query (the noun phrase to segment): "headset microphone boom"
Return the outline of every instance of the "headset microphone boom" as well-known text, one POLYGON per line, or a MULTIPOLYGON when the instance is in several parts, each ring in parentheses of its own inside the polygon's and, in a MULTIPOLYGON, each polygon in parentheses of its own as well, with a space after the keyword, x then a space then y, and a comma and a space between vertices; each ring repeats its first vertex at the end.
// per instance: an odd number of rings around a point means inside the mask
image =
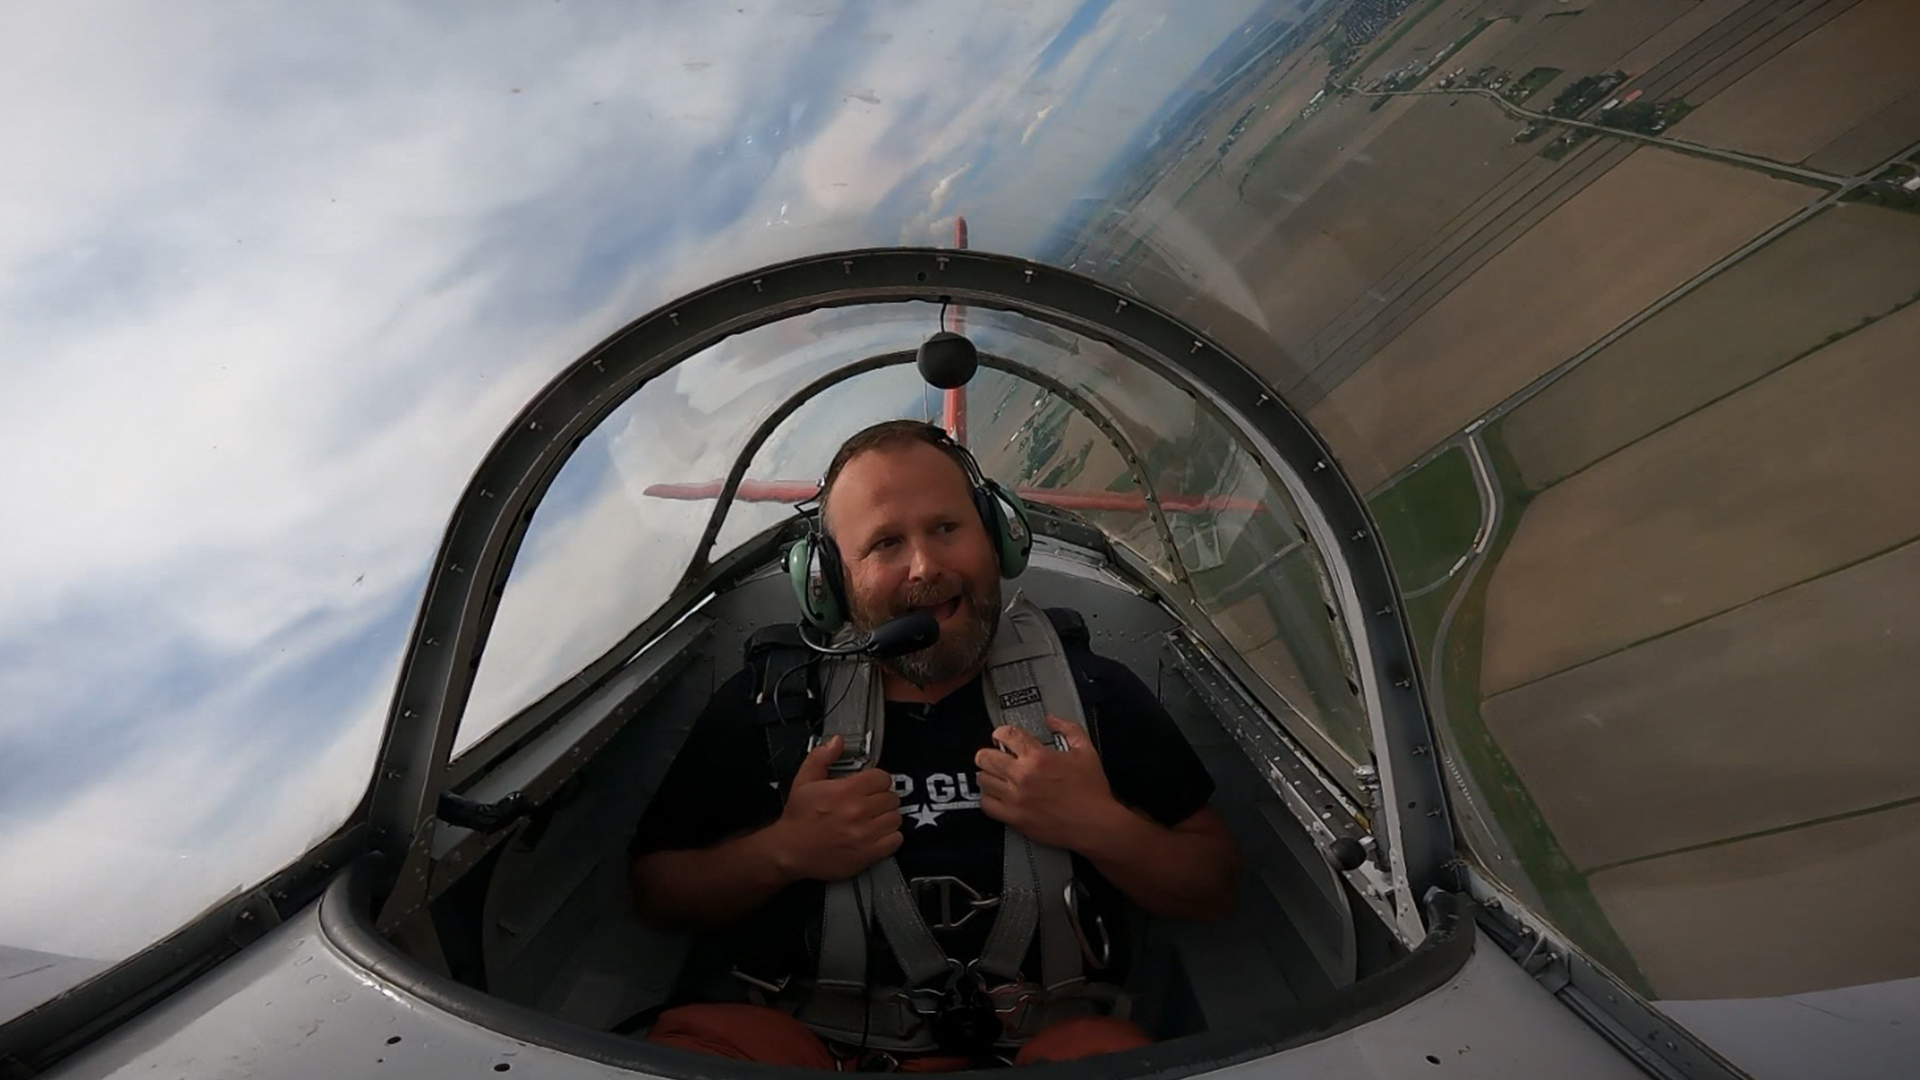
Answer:
POLYGON ((918 610, 882 623, 862 640, 839 646, 822 646, 812 641, 802 629, 801 640, 817 652, 829 655, 860 655, 884 659, 904 655, 930 647, 937 642, 940 632, 938 621, 930 611, 918 610))

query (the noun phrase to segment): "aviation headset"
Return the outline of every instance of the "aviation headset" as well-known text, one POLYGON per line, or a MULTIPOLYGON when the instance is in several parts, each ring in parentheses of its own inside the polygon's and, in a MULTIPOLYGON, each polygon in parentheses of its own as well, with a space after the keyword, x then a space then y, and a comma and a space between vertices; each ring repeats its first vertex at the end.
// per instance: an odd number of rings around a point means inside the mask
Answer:
MULTIPOLYGON (((783 561, 804 619, 826 633, 836 632, 846 623, 849 612, 841 554, 835 542, 826 532, 818 506, 808 512, 809 533, 789 547, 783 561)), ((993 546, 1002 577, 1011 580, 1026 569, 1032 545, 1032 533, 1024 503, 1015 495, 984 475, 972 454, 941 430, 935 444, 960 464, 968 479, 973 503, 993 546)))

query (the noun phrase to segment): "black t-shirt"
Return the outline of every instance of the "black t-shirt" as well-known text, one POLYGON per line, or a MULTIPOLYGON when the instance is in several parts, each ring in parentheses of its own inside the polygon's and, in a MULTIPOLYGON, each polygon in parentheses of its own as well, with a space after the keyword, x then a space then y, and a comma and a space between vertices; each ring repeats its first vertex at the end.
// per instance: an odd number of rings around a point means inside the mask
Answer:
MULTIPOLYGON (((889 772, 901 801, 903 843, 894 856, 905 878, 956 876, 984 898, 999 894, 1004 828, 981 810, 974 754, 991 743, 992 726, 980 677, 933 705, 888 702, 879 767, 889 772)), ((780 781, 770 765, 768 746, 752 697, 749 672, 743 671, 717 688, 640 822, 630 848, 635 856, 657 850, 701 848, 775 821, 781 810, 780 781)), ((1214 791, 1211 777, 1150 689, 1126 666, 1079 648, 1068 653, 1109 786, 1118 800, 1167 825, 1177 824, 1205 806, 1214 791)), ((714 936, 726 944, 730 960, 767 977, 812 970, 817 952, 822 886, 816 881, 790 886, 763 908, 714 936)), ((998 910, 988 906, 964 921, 966 891, 954 889, 950 908, 958 927, 935 931, 950 956, 963 961, 976 957, 998 910)), ((1116 939, 1124 934, 1123 897, 1088 861, 1074 855, 1076 877, 1092 894, 1088 902, 1116 939)), ((887 957, 875 971, 877 981, 898 979, 897 969, 887 957)), ((930 894, 922 910, 938 910, 938 894, 930 894)), ((1117 968, 1124 964, 1125 941, 1117 941, 1117 968)))

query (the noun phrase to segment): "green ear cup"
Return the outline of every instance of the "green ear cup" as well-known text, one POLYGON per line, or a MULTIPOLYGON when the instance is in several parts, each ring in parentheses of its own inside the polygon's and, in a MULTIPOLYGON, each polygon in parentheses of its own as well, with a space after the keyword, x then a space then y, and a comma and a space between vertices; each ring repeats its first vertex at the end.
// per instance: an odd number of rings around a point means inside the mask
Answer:
POLYGON ((983 518, 996 547, 1003 578, 1013 579, 1023 573, 1028 564, 1032 546, 1032 531, 1024 504, 1018 496, 991 480, 983 480, 981 487, 985 497, 978 501, 983 509, 983 518))
POLYGON ((794 542, 787 550, 784 565, 803 617, 810 623, 829 634, 838 631, 845 621, 844 606, 830 577, 832 571, 824 568, 823 559, 838 557, 828 542, 823 544, 822 539, 810 535, 794 542))

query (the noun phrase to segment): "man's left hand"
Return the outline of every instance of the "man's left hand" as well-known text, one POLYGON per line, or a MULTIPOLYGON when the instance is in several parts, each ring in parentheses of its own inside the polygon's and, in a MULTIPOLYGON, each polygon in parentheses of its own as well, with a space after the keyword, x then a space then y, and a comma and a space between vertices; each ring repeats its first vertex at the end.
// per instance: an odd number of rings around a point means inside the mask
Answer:
POLYGON ((1064 738, 1067 748, 1062 752, 1013 726, 1001 726, 992 736, 1006 750, 982 749, 975 756, 985 814, 1041 844, 1070 849, 1082 847, 1087 837, 1113 820, 1115 811, 1125 812, 1112 794, 1097 752, 1082 725, 1048 716, 1049 727, 1064 738))

